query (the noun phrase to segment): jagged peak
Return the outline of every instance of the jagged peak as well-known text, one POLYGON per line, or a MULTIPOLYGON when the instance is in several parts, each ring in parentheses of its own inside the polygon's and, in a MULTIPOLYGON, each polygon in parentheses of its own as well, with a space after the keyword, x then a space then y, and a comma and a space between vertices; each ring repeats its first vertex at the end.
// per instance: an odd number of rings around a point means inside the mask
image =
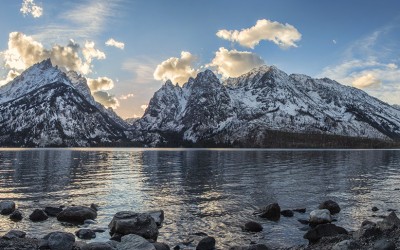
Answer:
POLYGON ((205 71, 198 73, 195 79, 195 81, 206 81, 219 82, 219 80, 215 74, 209 69, 206 69, 205 71))

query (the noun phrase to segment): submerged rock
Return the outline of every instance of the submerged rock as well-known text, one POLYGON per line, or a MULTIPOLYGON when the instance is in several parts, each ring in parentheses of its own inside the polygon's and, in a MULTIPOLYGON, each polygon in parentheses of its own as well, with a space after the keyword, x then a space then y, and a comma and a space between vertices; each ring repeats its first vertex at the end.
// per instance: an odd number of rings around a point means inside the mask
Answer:
POLYGON ((90 208, 81 206, 71 206, 73 207, 68 207, 61 212, 57 215, 57 220, 64 222, 75 223, 83 224, 85 220, 90 219, 94 220, 97 216, 97 212, 94 210, 90 208))
POLYGON ((332 215, 340 212, 341 210, 340 206, 336 202, 331 200, 327 200, 320 204, 318 208, 321 209, 328 209, 332 215))
POLYGON ((287 217, 293 217, 294 216, 294 212, 291 210, 282 210, 281 213, 282 216, 287 217))
POLYGON ((274 204, 270 204, 262 209, 260 215, 258 215, 262 218, 267 218, 265 219, 276 221, 280 219, 280 215, 281 210, 279 204, 277 203, 272 203, 274 204))
POLYGON ((32 213, 31 215, 30 213, 29 219, 34 222, 38 222, 43 221, 48 219, 48 217, 44 211, 40 209, 35 209, 32 213))
POLYGON ((151 239, 156 241, 158 236, 158 228, 156 223, 154 219, 150 214, 142 213, 137 213, 129 211, 122 211, 115 214, 112 220, 109 225, 110 233, 111 235, 118 234, 122 235, 135 234, 145 238, 146 239, 151 239))
POLYGON ((332 222, 332 219, 330 211, 326 209, 319 209, 317 210, 313 210, 310 214, 309 224, 321 224, 328 223, 332 222))
POLYGON ((15 207, 15 203, 12 201, 0 201, 0 214, 3 215, 8 215, 12 213, 13 211, 14 213, 15 207))

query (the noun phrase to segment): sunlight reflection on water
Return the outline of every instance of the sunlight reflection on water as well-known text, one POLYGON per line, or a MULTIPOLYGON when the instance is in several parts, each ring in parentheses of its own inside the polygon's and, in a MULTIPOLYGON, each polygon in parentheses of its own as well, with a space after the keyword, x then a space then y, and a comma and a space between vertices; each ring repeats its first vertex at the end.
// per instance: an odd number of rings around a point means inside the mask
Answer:
MULTIPOLYGON (((196 241, 201 238, 192 234, 202 232, 216 237, 219 248, 225 249, 229 246, 248 244, 252 241, 280 246, 288 246, 307 243, 302 237, 304 232, 298 229, 304 227, 296 219, 307 218, 307 214, 295 214, 295 218, 283 218, 278 222, 272 222, 253 217, 254 209, 278 201, 282 209, 305 208, 309 211, 316 208, 321 201, 331 198, 341 204, 342 212, 336 216, 337 224, 351 230, 356 229, 364 219, 372 219, 371 206, 377 206, 382 209, 376 214, 385 214, 388 208, 400 209, 400 196, 396 190, 400 179, 400 151, 392 150, 294 150, 240 150, 120 149, 94 149, 14 150, 9 149, 0 151, 0 200, 14 200, 27 218, 34 208, 43 208, 48 205, 89 205, 94 202, 100 206, 96 227, 106 228, 115 213, 123 210, 144 211, 152 209, 165 209, 165 225, 160 231, 159 241, 168 243, 172 246, 182 241, 192 238, 196 241), (242 233, 240 226, 249 219, 263 223, 264 231, 258 234, 242 233)), ((33 223, 26 219, 18 223, 11 222, 6 216, 0 216, 0 232, 4 233, 14 228, 26 231, 28 235, 40 237, 51 231, 60 230, 75 232, 77 228, 65 228, 52 217, 46 222, 33 223)), ((97 234, 95 241, 105 241, 110 238, 106 232, 97 234)))

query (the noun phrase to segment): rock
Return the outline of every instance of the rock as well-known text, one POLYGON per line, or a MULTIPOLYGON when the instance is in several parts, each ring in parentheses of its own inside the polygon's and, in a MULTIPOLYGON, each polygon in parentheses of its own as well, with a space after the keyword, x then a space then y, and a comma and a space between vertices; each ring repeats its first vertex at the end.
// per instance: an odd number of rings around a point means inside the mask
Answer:
POLYGON ((12 201, 1 201, 0 204, 0 214, 3 215, 8 215, 12 213, 13 211, 14 213, 15 207, 15 203, 12 201))
POLYGON ((102 242, 94 242, 86 245, 80 250, 114 250, 114 246, 113 248, 110 244, 102 242))
POLYGON ((319 205, 319 209, 328 209, 332 215, 340 212, 341 210, 337 202, 330 200, 326 200, 328 201, 325 201, 319 205))
POLYGON ((158 228, 152 216, 148 214, 140 213, 136 213, 128 211, 123 211, 115 214, 112 220, 108 226, 110 230, 110 234, 112 235, 115 233, 123 235, 134 234, 144 237, 146 239, 151 239, 156 241, 158 236, 158 228))
POLYGON ((134 250, 132 249, 139 250, 156 250, 155 246, 144 238, 138 235, 133 234, 129 234, 127 235, 126 235, 121 238, 121 242, 117 244, 117 249, 120 250, 134 250))
POLYGON ((116 233, 114 233, 110 239, 111 241, 115 241, 120 242, 123 235, 116 233))
POLYGON ((280 208, 279 204, 275 203, 273 203, 263 208, 260 215, 259 216, 266 219, 275 221, 279 220, 280 216, 280 208))
POLYGON ((48 219, 48 217, 44 211, 40 209, 35 209, 29 217, 30 220, 34 222, 38 222, 43 221, 48 219))
POLYGON ((90 208, 96 211, 96 213, 99 209, 99 206, 96 204, 92 203, 90 206, 90 208))
POLYGON ((269 249, 266 245, 262 244, 254 244, 256 245, 251 245, 246 249, 249 250, 269 250, 269 249))
POLYGON ((82 250, 87 244, 86 242, 80 241, 76 241, 73 246, 73 250, 82 250))
POLYGON ((162 227, 162 224, 164 220, 164 211, 162 210, 155 210, 146 212, 144 212, 151 215, 155 221, 158 227, 162 227))
POLYGON ((93 231, 97 233, 103 233, 107 230, 106 229, 102 228, 92 228, 92 232, 93 231))
POLYGON ((298 220, 301 224, 308 225, 310 223, 309 220, 299 219, 298 220))
POLYGON ((247 222, 244 226, 244 228, 246 231, 253 232, 259 232, 263 230, 263 228, 261 224, 253 221, 251 221, 247 222))
POLYGON ((291 210, 283 210, 282 212, 281 210, 281 215, 285 217, 293 217, 294 216, 294 212, 291 210))
POLYGON ((96 219, 97 215, 96 211, 90 208, 81 206, 71 206, 73 207, 68 207, 61 212, 57 215, 57 220, 64 222, 75 223, 83 224, 84 221, 88 219, 92 219, 92 220, 96 219))
POLYGON ((322 237, 335 236, 339 234, 348 234, 348 233, 344 228, 336 226, 337 225, 331 224, 321 224, 319 225, 318 225, 314 228, 310 229, 303 237, 306 239, 308 239, 310 243, 314 243, 321 239, 322 237))
POLYGON ((22 212, 18 210, 16 210, 10 214, 9 218, 13 221, 18 222, 16 221, 21 221, 23 218, 22 212))
POLYGON ((382 239, 375 242, 374 245, 373 249, 376 250, 395 250, 396 248, 396 247, 395 243, 390 241, 387 239, 382 239))
POLYGON ((75 237, 74 235, 70 233, 60 232, 52 232, 45 236, 43 239, 47 241, 47 246, 52 250, 72 250, 73 246, 75 242, 75 237))
POLYGON ((79 230, 75 232, 75 234, 78 238, 83 239, 91 239, 96 238, 96 236, 95 232, 90 229, 79 229, 79 230))
POLYGON ((372 206, 372 211, 375 212, 379 210, 375 205, 373 208, 372 206))
POLYGON ((63 211, 63 209, 59 207, 55 207, 47 206, 49 207, 45 207, 44 211, 48 216, 52 217, 56 217, 59 213, 63 211))
POLYGON ((355 232, 354 231, 353 237, 356 239, 368 239, 372 237, 376 237, 380 235, 381 235, 382 231, 377 227, 376 223, 367 220, 363 222, 362 222, 360 229, 355 232))
POLYGON ((395 213, 396 212, 391 212, 388 216, 381 221, 377 223, 377 225, 382 231, 387 230, 392 230, 396 228, 400 228, 400 220, 395 213))
POLYGON ((361 247, 356 241, 352 240, 344 240, 334 245, 331 250, 356 250, 361 249, 361 247))
POLYGON ((394 209, 387 209, 388 212, 396 212, 398 210, 394 209))
POLYGON ((1 238, 8 240, 9 240, 17 238, 19 239, 20 238, 25 238, 26 234, 25 232, 18 230, 12 230, 10 231, 1 238))
POLYGON ((292 211, 300 213, 305 213, 306 212, 306 208, 301 208, 299 209, 293 209, 292 211))
POLYGON ((84 224, 90 225, 91 224, 97 224, 97 222, 93 220, 89 219, 88 219, 84 221, 84 224))
POLYGON ((0 239, 0 249, 5 250, 35 250, 39 248, 39 241, 38 239, 28 238, 13 238, 15 239, 7 240, 0 239))
POLYGON ((211 250, 215 249, 215 246, 216 242, 214 238, 209 236, 200 240, 196 248, 196 250, 211 250))
POLYGON ((156 250, 170 250, 170 248, 167 244, 163 243, 156 243, 158 242, 154 243, 153 244, 156 250))
POLYGON ((330 211, 326 209, 320 209, 318 210, 313 210, 310 214, 309 224, 319 224, 330 223, 332 220, 330 211))

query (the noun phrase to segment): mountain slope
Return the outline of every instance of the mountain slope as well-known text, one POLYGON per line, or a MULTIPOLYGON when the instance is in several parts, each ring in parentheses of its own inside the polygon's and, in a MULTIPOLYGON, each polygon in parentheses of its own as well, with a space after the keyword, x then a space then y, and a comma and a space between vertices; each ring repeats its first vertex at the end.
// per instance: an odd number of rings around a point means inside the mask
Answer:
POLYGON ((51 65, 50 61, 46 60, 31 67, 18 77, 0 89, 0 145, 5 146, 29 146, 33 147, 40 146, 91 146, 126 141, 126 135, 124 127, 120 125, 106 112, 92 99, 88 98, 67 75, 51 65))
POLYGON ((153 145, 168 145, 172 141, 180 143, 189 142, 195 145, 202 145, 206 142, 210 145, 245 146, 263 146, 275 138, 270 135, 280 131, 287 134, 302 134, 307 135, 314 134, 387 140, 400 140, 400 110, 366 94, 361 90, 342 85, 329 79, 314 79, 307 76, 296 74, 288 75, 275 67, 263 66, 237 78, 229 78, 222 84, 211 71, 202 72, 195 79, 191 79, 181 87, 168 82, 153 96, 143 117, 134 124, 136 128, 141 131, 144 138, 153 145))

